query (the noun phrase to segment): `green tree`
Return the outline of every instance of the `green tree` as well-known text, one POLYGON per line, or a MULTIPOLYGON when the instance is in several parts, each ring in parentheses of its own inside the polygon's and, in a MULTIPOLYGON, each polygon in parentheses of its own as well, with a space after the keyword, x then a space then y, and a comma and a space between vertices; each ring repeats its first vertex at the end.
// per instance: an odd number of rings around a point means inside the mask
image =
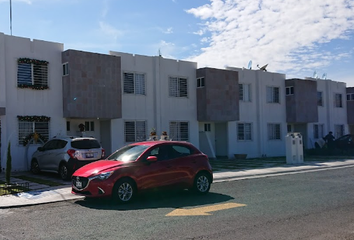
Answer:
POLYGON ((7 184, 10 184, 11 171, 12 165, 11 148, 11 143, 9 142, 8 146, 7 155, 6 172, 6 180, 7 184))

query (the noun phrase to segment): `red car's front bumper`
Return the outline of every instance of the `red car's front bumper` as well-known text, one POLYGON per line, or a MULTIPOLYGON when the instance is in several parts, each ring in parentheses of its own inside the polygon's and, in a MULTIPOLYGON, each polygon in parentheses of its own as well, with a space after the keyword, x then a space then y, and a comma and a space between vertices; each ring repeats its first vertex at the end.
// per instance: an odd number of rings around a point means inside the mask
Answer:
POLYGON ((112 195, 112 191, 114 186, 113 182, 109 181, 109 179, 103 180, 86 178, 82 177, 74 176, 72 178, 72 193, 78 195, 89 197, 107 197, 112 195))

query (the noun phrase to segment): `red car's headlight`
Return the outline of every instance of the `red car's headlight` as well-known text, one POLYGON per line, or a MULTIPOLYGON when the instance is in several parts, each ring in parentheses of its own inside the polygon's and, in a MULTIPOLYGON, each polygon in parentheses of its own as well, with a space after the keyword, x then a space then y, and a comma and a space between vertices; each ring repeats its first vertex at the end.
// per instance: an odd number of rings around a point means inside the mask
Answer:
POLYGON ((105 172, 89 178, 91 179, 89 180, 97 179, 101 180, 105 180, 109 178, 113 173, 115 171, 111 171, 109 172, 105 172))

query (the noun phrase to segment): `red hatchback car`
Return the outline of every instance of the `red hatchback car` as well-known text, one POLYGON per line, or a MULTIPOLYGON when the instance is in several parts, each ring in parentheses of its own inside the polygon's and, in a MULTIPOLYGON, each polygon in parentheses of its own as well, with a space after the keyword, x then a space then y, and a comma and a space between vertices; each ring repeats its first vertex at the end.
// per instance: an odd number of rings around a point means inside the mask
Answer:
POLYGON ((72 193, 89 197, 112 197, 119 202, 130 202, 138 192, 149 189, 170 186, 176 186, 189 189, 201 194, 208 193, 213 179, 212 169, 207 156, 190 143, 186 142, 172 141, 149 141, 131 144, 124 147, 111 154, 106 160, 102 160, 86 165, 75 172, 72 176, 72 193))

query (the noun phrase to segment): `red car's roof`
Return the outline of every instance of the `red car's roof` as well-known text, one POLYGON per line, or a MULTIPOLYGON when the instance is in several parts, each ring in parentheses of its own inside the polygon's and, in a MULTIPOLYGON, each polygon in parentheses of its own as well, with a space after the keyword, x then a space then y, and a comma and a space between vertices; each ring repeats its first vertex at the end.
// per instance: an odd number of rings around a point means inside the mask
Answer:
POLYGON ((148 141, 138 142, 130 144, 131 145, 143 145, 152 146, 156 145, 165 144, 176 143, 185 145, 194 147, 195 149, 196 147, 194 145, 188 142, 182 141, 161 141, 157 140, 159 141, 148 141))

